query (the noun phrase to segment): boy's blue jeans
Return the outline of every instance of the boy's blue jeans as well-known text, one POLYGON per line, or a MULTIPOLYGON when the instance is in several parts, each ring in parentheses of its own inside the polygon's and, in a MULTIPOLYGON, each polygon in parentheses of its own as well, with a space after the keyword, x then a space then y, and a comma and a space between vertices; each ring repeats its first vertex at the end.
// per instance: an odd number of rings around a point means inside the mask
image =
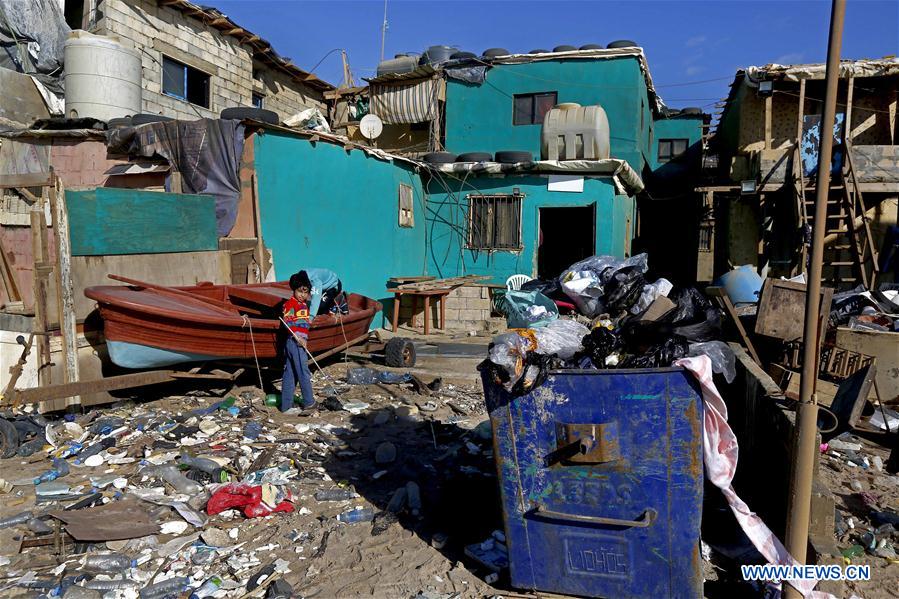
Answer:
POLYGON ((308 367, 306 351, 294 338, 290 337, 286 340, 285 349, 285 362, 282 383, 282 390, 280 410, 283 412, 293 407, 295 389, 298 383, 301 388, 303 400, 302 407, 307 408, 315 404, 311 382, 311 374, 308 367))

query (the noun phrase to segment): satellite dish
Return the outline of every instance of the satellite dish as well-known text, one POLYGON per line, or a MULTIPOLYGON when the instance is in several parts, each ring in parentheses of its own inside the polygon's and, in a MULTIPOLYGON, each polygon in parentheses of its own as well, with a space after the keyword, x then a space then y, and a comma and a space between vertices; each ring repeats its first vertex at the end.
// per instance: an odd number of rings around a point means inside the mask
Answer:
POLYGON ((360 131, 363 136, 369 140, 373 140, 381 134, 383 129, 383 124, 380 118, 372 114, 368 114, 363 117, 360 122, 360 131))

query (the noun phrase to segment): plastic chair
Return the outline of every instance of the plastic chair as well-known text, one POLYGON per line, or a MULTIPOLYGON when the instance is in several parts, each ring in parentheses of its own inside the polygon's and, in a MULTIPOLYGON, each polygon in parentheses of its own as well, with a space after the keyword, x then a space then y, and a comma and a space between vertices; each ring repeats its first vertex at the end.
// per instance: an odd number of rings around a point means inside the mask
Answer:
POLYGON ((512 291, 516 291, 520 290, 521 286, 525 283, 532 280, 530 276, 522 274, 516 274, 511 276, 507 279, 506 284, 507 289, 512 291))

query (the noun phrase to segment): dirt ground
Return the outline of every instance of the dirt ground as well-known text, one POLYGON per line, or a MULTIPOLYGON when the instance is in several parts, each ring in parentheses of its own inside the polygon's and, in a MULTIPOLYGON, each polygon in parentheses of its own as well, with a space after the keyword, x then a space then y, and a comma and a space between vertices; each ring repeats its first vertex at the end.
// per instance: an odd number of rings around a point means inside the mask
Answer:
MULTIPOLYGON (((101 490, 107 502, 115 502, 124 492, 161 485, 138 473, 142 461, 182 450, 185 437, 191 453, 219 458, 241 473, 266 450, 273 450, 267 466, 286 465, 297 511, 249 519, 233 510, 211 517, 204 526, 155 535, 155 541, 115 541, 107 545, 142 560, 134 578, 143 584, 175 575, 192 577, 199 582, 215 574, 226 580, 220 596, 243 597, 245 581, 270 564, 277 569, 265 582, 283 577, 300 597, 340 598, 363 597, 446 599, 457 597, 546 597, 550 595, 511 591, 506 574, 490 585, 483 580, 492 572, 464 554, 466 545, 482 542, 503 526, 483 394, 475 367, 488 340, 476 337, 448 340, 455 344, 421 356, 413 372, 427 383, 440 375, 443 384, 431 395, 416 393, 410 384, 349 385, 344 381, 348 367, 373 366, 370 362, 334 360, 314 376, 314 387, 321 406, 307 415, 286 416, 265 405, 252 387, 131 399, 92 412, 124 417, 132 424, 160 415, 180 421, 176 439, 150 431, 112 450, 113 460, 96 467, 72 467, 70 475, 60 479, 75 495, 91 492, 91 477, 117 475, 128 481, 122 492, 110 486, 101 490), (393 495, 411 481, 420 487, 422 511, 416 514, 407 509, 394 516, 386 509, 393 495), (228 396, 237 397, 238 415, 220 411, 190 419, 191 411, 203 409, 228 396), (335 516, 356 507, 374 508, 374 522, 342 523, 335 516), (354 489, 358 496, 345 501, 317 501, 315 492, 337 488, 354 489), (264 431, 254 442, 240 434, 248 422, 260 422, 264 431), (193 563, 203 544, 219 547, 210 563, 193 563), (395 458, 377 463, 376 452, 390 442, 396 450, 395 458), (208 435, 196 427, 206 421, 221 427, 208 435)), ((0 596, 21 597, 38 596, 39 592, 11 584, 29 574, 39 580, 75 573, 86 545, 63 545, 64 555, 55 554, 53 544, 19 550, 22 540, 36 538, 20 525, 0 530, 0 596)), ((858 478, 882 508, 896 509, 897 489, 869 471, 859 472, 836 459, 822 458, 823 477, 837 494, 841 512, 862 524, 867 511, 853 504, 848 480, 858 478)), ((36 503, 34 487, 27 482, 48 469, 48 459, 46 454, 0 460, 0 478, 23 485, 0 497, 0 519, 31 509, 38 515, 60 507, 57 503, 36 503)), ((899 565, 871 556, 853 559, 853 563, 872 563, 872 582, 846 586, 846 598, 853 593, 865 599, 898 596, 899 565)), ((155 507, 155 522, 168 525, 185 524, 173 509, 155 507)), ((704 578, 715 582, 720 572, 704 560, 704 578)), ((851 531, 838 541, 841 549, 853 544, 851 531)), ((730 596, 720 585, 710 584, 714 596, 730 596)), ((91 419, 80 417, 86 429, 91 419)), ((137 596, 132 589, 121 596, 137 596)))

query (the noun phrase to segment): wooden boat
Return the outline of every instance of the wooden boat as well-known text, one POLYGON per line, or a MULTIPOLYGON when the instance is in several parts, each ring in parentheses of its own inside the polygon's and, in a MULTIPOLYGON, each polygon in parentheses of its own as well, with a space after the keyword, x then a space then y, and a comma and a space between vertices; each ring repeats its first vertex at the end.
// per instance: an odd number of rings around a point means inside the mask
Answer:
MULTIPOLYGON (((125 368, 154 368, 185 362, 253 358, 254 354, 260 359, 275 358, 288 334, 286 327, 279 320, 282 303, 292 295, 288 285, 284 282, 238 285, 214 285, 208 283, 185 287, 166 287, 110 275, 114 279, 130 285, 93 286, 85 289, 85 296, 98 302, 108 354, 113 363, 125 368)), ((358 294, 348 294, 349 314, 337 318, 332 315, 318 315, 311 324, 308 348, 314 354, 341 346, 366 334, 374 317, 382 308, 380 302, 358 294)))

